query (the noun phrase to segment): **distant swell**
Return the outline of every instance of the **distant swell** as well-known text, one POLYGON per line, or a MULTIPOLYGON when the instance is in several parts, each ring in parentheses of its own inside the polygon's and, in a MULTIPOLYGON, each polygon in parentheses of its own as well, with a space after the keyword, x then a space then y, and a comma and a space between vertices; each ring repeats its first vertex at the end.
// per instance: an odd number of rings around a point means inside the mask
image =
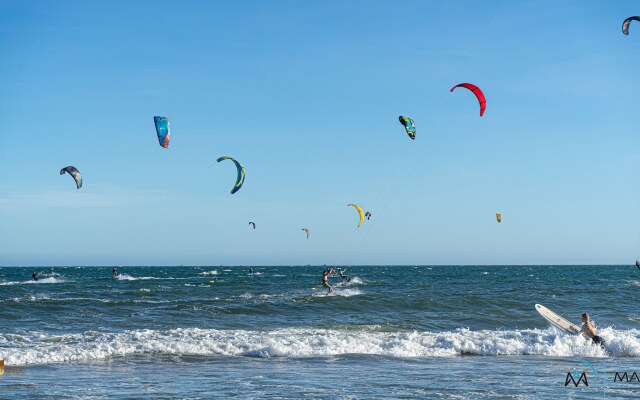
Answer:
MULTIPOLYGON (((190 328, 165 331, 147 330, 128 331, 120 333, 88 332, 58 336, 43 334, 22 335, 12 334, 0 334, 0 349, 7 365, 23 365, 100 360, 133 355, 171 355, 277 357, 304 358, 354 354, 409 358, 414 357, 447 357, 465 355, 498 356, 519 355, 604 357, 608 354, 582 337, 559 334, 552 328, 541 330, 473 331, 465 329, 443 332, 391 331, 375 327, 353 327, 349 329, 284 329, 268 331, 224 330, 190 328)), ((601 336, 607 341, 607 348, 611 355, 623 357, 640 357, 640 330, 617 331, 611 328, 600 329, 601 336)))

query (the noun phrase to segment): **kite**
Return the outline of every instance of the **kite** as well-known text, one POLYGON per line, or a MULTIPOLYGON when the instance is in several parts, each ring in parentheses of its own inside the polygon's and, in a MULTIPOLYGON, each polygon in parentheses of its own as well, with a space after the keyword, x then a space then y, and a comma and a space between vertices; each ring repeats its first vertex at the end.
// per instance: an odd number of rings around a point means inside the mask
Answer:
POLYGON ((166 149, 169 145, 170 137, 170 127, 169 120, 165 117, 158 116, 154 116, 154 121, 158 139, 160 146, 166 149))
POLYGON ((450 89, 450 92, 452 92, 458 87, 463 87, 469 90, 475 94, 479 103, 480 107, 480 116, 483 116, 486 108, 486 100, 484 95, 480 88, 475 85, 468 83, 462 83, 457 85, 450 89))
POLYGON ((254 222, 249 222, 249 225, 252 225, 254 231, 256 228, 256 226, 254 222))
POLYGON ((309 239, 310 234, 309 233, 309 229, 305 228, 301 228, 303 229, 301 230, 306 232, 306 239, 309 239))
POLYGON ((399 120, 401 124, 405 127, 406 132, 411 139, 414 140, 416 135, 416 130, 414 122, 411 118, 403 116, 399 116, 399 120))
POLYGON ((629 35, 629 27, 632 20, 639 21, 640 21, 640 17, 636 16, 631 16, 633 17, 630 17, 625 20, 624 21, 622 25, 622 31, 624 35, 629 35))
POLYGON ((226 160, 230 160, 234 162, 236 166, 237 170, 237 180, 230 193, 233 194, 237 192, 242 186, 244 182, 245 176, 245 170, 243 166, 238 161, 233 158, 229 156, 223 156, 219 158, 218 157, 217 162, 220 162, 226 160))
POLYGON ((361 226, 364 220, 364 213, 362 209, 362 208, 355 204, 348 204, 348 206, 352 206, 358 211, 359 215, 359 221, 358 228, 361 226))
POLYGON ((78 190, 82 187, 82 183, 83 183, 82 177, 78 169, 73 166, 68 166, 60 170, 60 175, 65 175, 63 174, 67 173, 72 176, 76 184, 78 190))

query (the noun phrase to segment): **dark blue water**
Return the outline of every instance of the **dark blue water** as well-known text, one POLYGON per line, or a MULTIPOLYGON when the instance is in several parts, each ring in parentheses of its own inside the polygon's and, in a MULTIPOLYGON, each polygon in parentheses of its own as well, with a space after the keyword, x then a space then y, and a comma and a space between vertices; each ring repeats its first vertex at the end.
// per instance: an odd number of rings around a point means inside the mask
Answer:
POLYGON ((462 266, 406 267, 365 266, 346 269, 351 281, 331 278, 335 291, 330 296, 321 285, 322 267, 255 267, 253 275, 244 267, 121 267, 119 279, 112 279, 110 267, 56 268, 51 276, 48 268, 0 268, 0 317, 4 324, 0 332, 0 350, 6 362, 5 374, 0 377, 0 398, 68 397, 95 398, 209 398, 213 397, 336 398, 592 398, 606 394, 607 398, 635 398, 640 396, 640 384, 613 382, 613 370, 640 371, 640 307, 636 306, 640 284, 640 270, 630 266, 462 266), (578 324, 582 312, 589 312, 607 346, 604 350, 580 336, 570 336, 550 327, 535 311, 534 304, 539 302, 578 324), (586 369, 583 359, 594 366, 589 387, 564 386, 567 372, 586 369), (45 272, 36 283, 30 280, 33 270, 45 272))

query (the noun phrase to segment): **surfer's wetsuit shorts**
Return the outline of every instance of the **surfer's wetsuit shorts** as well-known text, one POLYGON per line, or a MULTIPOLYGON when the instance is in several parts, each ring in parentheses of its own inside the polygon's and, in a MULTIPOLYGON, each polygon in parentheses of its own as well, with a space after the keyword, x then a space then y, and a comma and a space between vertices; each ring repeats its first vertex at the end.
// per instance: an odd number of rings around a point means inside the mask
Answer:
POLYGON ((592 340, 594 344, 599 344, 600 346, 604 346, 605 344, 604 340, 600 337, 600 336, 596 335, 592 337, 592 340))
POLYGON ((328 283, 323 281, 322 285, 324 286, 322 287, 326 287, 329 288, 330 287, 328 283))

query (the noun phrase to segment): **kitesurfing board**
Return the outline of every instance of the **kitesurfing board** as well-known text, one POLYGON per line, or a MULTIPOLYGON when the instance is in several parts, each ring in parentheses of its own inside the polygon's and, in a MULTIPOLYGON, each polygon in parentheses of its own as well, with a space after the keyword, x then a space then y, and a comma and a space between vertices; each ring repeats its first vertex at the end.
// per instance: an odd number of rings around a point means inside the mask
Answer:
POLYGON ((557 314, 549 309, 539 304, 535 304, 535 307, 539 314, 543 317, 550 323, 554 326, 568 333, 573 334, 579 334, 581 330, 578 326, 570 322, 561 316, 557 314))

